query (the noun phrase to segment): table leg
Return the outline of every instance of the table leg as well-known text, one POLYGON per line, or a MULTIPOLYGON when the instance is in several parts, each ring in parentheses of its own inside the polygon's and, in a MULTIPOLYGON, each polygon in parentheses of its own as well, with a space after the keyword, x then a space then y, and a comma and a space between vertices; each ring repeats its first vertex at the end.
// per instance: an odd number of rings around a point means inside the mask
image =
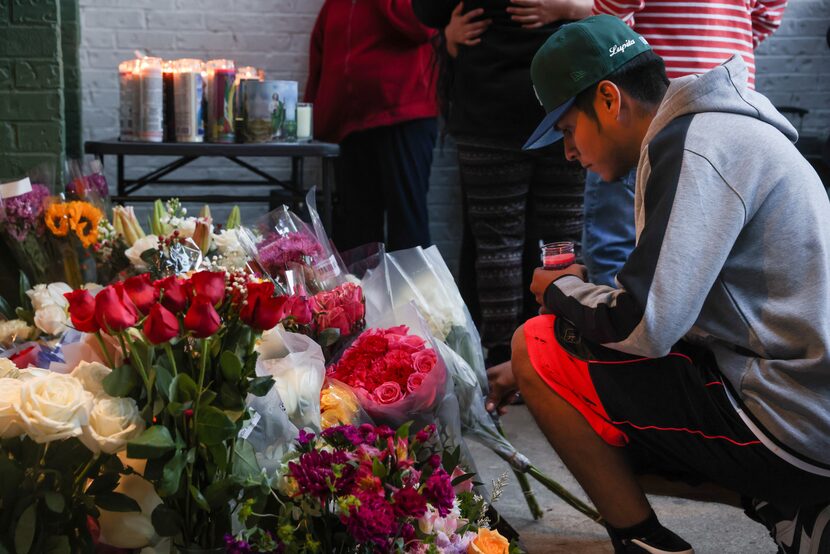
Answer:
POLYGON ((119 197, 123 197, 126 192, 125 175, 124 160, 124 156, 118 153, 117 158, 117 191, 119 197))

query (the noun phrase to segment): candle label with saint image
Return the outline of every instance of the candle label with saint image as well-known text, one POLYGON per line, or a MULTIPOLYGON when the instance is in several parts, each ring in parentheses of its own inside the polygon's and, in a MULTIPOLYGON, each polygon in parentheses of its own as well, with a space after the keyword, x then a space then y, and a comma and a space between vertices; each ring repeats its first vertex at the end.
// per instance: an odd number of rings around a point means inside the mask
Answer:
POLYGON ((175 137, 177 142, 203 142, 205 131, 203 116, 203 97, 204 91, 202 73, 203 62, 196 59, 179 59, 174 64, 175 129, 175 137))
POLYGON ((212 60, 207 63, 207 86, 208 122, 207 129, 209 142, 224 143, 235 143, 234 120, 233 109, 234 105, 235 77, 235 69, 234 62, 230 60, 212 60))

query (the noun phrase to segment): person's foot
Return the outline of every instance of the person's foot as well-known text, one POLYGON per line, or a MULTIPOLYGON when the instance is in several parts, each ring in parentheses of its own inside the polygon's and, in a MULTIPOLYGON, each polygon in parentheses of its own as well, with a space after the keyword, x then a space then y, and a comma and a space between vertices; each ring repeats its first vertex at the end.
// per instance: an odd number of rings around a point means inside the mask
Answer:
POLYGON ((667 528, 661 527, 660 529, 646 536, 624 539, 618 541, 614 541, 615 550, 615 554, 694 554, 694 551, 690 544, 667 528))
POLYGON ((830 554, 830 504, 823 504, 786 509, 782 508, 761 500, 751 499, 745 506, 745 513, 751 518, 765 525, 769 531, 771 536, 779 547, 779 553, 788 554, 830 554))

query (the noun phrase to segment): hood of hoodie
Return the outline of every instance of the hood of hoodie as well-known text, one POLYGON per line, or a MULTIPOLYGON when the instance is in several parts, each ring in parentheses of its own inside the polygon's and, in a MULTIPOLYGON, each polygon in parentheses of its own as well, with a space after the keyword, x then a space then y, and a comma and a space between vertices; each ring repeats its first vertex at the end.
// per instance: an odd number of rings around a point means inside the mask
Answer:
POLYGON ((797 141, 798 133, 789 120, 778 111, 766 97, 748 87, 748 70, 741 56, 734 56, 722 64, 703 74, 688 76, 672 80, 664 98, 646 134, 643 144, 647 146, 653 137, 675 118, 689 114, 711 112, 729 113, 748 116, 762 121, 776 128, 792 142, 797 141))

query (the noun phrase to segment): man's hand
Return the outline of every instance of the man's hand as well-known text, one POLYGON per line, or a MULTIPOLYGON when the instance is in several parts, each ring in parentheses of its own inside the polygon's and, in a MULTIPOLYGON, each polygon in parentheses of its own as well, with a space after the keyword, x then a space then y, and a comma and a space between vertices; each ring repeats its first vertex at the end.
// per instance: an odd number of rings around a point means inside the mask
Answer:
POLYGON ((573 275, 578 277, 584 281, 587 280, 587 271, 584 265, 576 264, 572 264, 566 268, 559 270, 546 270, 542 268, 535 269, 530 289, 539 305, 544 307, 544 294, 550 284, 557 279, 565 275, 573 275))
POLYGON ((518 397, 518 387, 513 372, 511 363, 508 361, 489 368, 487 372, 490 391, 485 401, 485 408, 489 414, 498 408, 498 413, 502 415, 506 413, 506 406, 518 397))
POLYGON ((452 58, 456 58, 458 54, 458 46, 462 44, 468 46, 475 46, 481 42, 480 35, 488 28, 492 21, 490 19, 478 21, 472 21, 484 13, 482 8, 475 9, 463 14, 463 2, 460 2, 453 11, 450 22, 444 29, 444 33, 446 40, 448 53, 452 58))
POLYGON ((507 8, 507 12, 512 14, 511 19, 522 24, 522 28, 534 29, 561 19, 580 19, 591 15, 593 0, 511 0, 512 6, 507 8))

